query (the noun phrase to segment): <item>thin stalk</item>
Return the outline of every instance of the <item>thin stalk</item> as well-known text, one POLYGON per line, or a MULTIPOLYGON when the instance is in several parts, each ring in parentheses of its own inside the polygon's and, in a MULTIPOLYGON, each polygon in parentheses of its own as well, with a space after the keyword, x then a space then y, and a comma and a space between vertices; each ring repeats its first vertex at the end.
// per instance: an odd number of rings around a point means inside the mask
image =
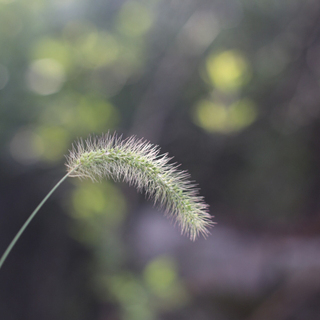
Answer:
POLYGON ((18 232, 11 242, 2 256, 0 260, 0 270, 7 257, 18 240, 27 227, 35 216, 39 210, 47 200, 58 187, 71 173, 71 171, 70 171, 55 185, 47 195, 36 208, 29 217, 18 232))

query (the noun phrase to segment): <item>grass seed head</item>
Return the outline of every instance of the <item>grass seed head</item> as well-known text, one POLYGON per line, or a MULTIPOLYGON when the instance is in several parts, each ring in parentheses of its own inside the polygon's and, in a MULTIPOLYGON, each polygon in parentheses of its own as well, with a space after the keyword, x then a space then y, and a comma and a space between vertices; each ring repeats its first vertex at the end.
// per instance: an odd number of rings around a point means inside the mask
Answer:
POLYGON ((168 163, 171 159, 167 154, 159 155, 160 148, 142 139, 131 137, 123 140, 121 136, 106 134, 99 137, 90 137, 84 141, 81 139, 72 147, 67 158, 67 162, 68 172, 72 171, 70 177, 88 178, 94 181, 100 180, 103 178, 110 178, 116 181, 122 180, 134 186, 140 191, 144 191, 148 197, 153 199, 154 203, 158 204, 165 209, 165 213, 174 218, 176 222, 180 225, 182 232, 186 234, 194 241, 199 234, 206 236, 208 233, 208 228, 214 224, 208 211, 208 206, 199 194, 195 185, 189 181, 189 175, 187 172, 178 170, 177 165, 168 163))

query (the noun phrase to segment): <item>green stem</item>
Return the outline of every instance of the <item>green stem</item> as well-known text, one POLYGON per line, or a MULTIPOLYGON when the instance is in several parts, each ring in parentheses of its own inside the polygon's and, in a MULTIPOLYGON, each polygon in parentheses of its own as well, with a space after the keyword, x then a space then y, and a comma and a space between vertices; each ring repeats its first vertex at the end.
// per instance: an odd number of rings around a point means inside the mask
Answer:
POLYGON ((74 170, 72 170, 63 177, 51 190, 47 195, 36 208, 29 217, 23 225, 19 231, 11 242, 2 256, 0 260, 0 270, 7 257, 18 240, 27 227, 39 210, 47 200, 58 187, 71 173, 74 170))

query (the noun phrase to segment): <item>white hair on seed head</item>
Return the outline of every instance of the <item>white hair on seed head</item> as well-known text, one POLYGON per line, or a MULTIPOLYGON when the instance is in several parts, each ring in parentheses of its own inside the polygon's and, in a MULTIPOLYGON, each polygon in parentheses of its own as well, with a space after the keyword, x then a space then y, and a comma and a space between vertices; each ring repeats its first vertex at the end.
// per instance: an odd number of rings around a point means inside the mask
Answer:
POLYGON ((111 178, 116 181, 122 180, 136 187, 140 191, 144 190, 148 197, 154 199, 154 203, 158 203, 161 207, 165 208, 166 214, 175 218, 176 222, 180 225, 183 233, 188 234, 192 241, 200 234, 206 236, 208 233, 208 228, 214 224, 208 211, 208 205, 204 202, 203 197, 199 196, 198 190, 194 184, 189 181, 189 174, 185 171, 179 171, 176 164, 169 164, 170 159, 167 154, 159 155, 160 148, 144 140, 131 137, 123 140, 121 136, 105 134, 99 137, 93 135, 84 141, 81 139, 75 144, 67 157, 67 167, 71 177, 88 178, 95 181, 105 178, 111 178))

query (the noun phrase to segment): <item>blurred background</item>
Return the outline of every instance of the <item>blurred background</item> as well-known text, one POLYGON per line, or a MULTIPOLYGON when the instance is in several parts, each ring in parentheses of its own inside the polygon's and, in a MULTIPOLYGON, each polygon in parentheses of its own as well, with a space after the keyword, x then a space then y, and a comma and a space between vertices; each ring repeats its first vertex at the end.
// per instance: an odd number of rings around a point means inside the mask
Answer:
POLYGON ((1 254, 32 211, 65 172, 65 156, 73 141, 80 137, 116 131, 126 137, 134 134, 161 146, 161 153, 168 152, 197 182, 217 224, 209 237, 192 242, 141 194, 127 185, 110 181, 95 184, 70 178, 54 193, 16 245, 0 272, 0 318, 6 320, 256 320, 317 320, 320 313, 320 3, 315 0, 0 0, 0 250, 1 254))

